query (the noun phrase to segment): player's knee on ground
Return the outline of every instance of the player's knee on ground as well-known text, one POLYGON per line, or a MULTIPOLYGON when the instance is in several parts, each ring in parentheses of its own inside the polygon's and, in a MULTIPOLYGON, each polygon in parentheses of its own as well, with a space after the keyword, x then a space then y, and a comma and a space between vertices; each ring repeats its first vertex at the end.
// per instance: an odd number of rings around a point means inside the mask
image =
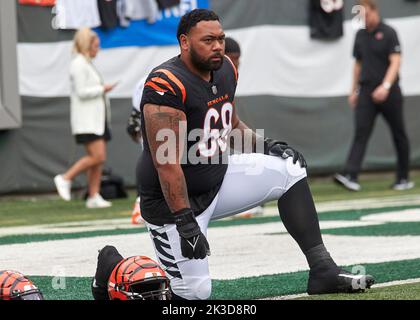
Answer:
POLYGON ((212 289, 210 276, 205 278, 196 280, 191 282, 187 284, 182 284, 182 280, 178 283, 171 281, 171 290, 178 296, 185 299, 190 300, 206 300, 210 298, 212 289))

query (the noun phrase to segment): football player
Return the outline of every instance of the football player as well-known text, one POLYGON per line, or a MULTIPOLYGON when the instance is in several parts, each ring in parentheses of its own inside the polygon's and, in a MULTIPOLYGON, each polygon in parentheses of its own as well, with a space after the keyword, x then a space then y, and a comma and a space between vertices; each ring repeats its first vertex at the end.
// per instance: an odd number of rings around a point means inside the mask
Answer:
MULTIPOLYGON (((128 134, 136 144, 142 144, 141 118, 140 115, 140 104, 145 83, 146 77, 143 77, 136 85, 132 97, 132 110, 127 122, 127 126, 126 129, 128 134)), ((140 206, 140 197, 138 196, 135 201, 132 212, 131 217, 131 223, 135 225, 140 225, 144 223, 144 221, 141 215, 140 206)))
POLYGON ((210 220, 224 218, 273 200, 277 201, 280 216, 288 231, 298 244, 306 258, 310 269, 307 290, 309 294, 318 294, 340 292, 357 292, 374 283, 370 275, 357 276, 347 272, 338 267, 324 245, 321 235, 317 214, 307 180, 306 162, 301 153, 286 143, 259 136, 248 128, 239 118, 235 109, 234 99, 238 76, 236 68, 229 58, 225 56, 225 35, 218 16, 212 11, 205 9, 196 9, 184 15, 179 24, 177 34, 180 47, 180 54, 157 67, 151 72, 145 84, 141 104, 142 127, 144 142, 144 150, 137 165, 138 189, 141 199, 141 211, 152 239, 156 254, 170 281, 174 299, 208 299, 211 294, 211 283, 208 264, 210 248, 207 238, 207 228, 210 220), (241 154, 229 155, 228 143, 235 132, 236 148, 245 151, 241 154), (251 141, 251 148, 242 148, 251 141))
POLYGON ((142 139, 141 128, 140 109, 140 105, 143 89, 144 84, 146 79, 144 76, 136 85, 132 97, 132 110, 130 115, 128 119, 126 131, 136 144, 140 144, 142 139))

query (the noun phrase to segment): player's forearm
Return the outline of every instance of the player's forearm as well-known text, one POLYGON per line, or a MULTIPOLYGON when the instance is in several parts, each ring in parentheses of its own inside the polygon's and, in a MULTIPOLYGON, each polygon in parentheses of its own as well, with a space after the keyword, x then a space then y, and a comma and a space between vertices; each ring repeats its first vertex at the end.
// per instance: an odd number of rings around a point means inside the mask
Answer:
POLYGON ((183 141, 186 129, 186 118, 185 113, 176 109, 169 107, 150 104, 145 104, 143 113, 145 121, 145 127, 149 145, 154 165, 158 173, 163 194, 169 207, 172 212, 176 212, 182 209, 190 207, 185 177, 179 161, 184 151, 183 146, 179 141, 183 141), (163 156, 167 153, 160 149, 166 150, 162 144, 169 145, 169 157, 163 156), (164 134, 169 132, 173 134, 169 138, 164 134), (169 139, 174 136, 174 140, 169 139), (185 125, 180 124, 185 123, 185 125))
POLYGON ((383 81, 383 83, 388 83, 392 85, 396 80, 397 79, 401 64, 401 59, 399 54, 395 54, 390 57, 390 65, 388 68, 387 72, 383 81))
POLYGON ((353 76, 351 93, 353 93, 357 92, 359 86, 359 82, 361 73, 361 63, 357 61, 356 61, 354 65, 353 72, 353 76))
POLYGON ((157 169, 159 177, 161 188, 168 206, 172 212, 176 212, 185 208, 190 208, 188 193, 186 182, 184 174, 180 165, 175 165, 169 164, 164 166, 161 166, 157 169))

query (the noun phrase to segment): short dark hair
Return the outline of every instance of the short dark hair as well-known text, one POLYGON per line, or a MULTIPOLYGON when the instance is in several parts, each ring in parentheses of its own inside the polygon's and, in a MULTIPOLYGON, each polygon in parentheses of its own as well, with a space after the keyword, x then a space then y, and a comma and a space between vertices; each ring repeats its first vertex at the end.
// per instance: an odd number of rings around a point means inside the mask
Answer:
POLYGON ((183 33, 185 35, 189 33, 192 28, 196 26, 199 22, 204 21, 220 21, 218 15, 214 12, 210 10, 206 9, 195 9, 188 13, 187 13, 182 17, 177 30, 177 38, 180 43, 180 37, 183 33))
POLYGON ((226 37, 225 40, 225 52, 226 54, 231 53, 239 53, 240 55, 241 51, 240 46, 237 41, 232 38, 228 37, 226 37))

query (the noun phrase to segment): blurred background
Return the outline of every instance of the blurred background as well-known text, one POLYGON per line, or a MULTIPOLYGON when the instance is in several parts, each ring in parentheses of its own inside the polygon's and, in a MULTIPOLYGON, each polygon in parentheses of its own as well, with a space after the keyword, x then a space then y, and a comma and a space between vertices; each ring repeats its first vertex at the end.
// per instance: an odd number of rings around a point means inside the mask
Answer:
MULTIPOLYGON (((102 49, 94 62, 107 83, 119 82, 111 96, 113 140, 108 144, 108 158, 106 166, 122 177, 129 187, 135 184, 134 169, 141 150, 126 134, 127 119, 132 109, 131 98, 136 83, 154 67, 178 53, 176 29, 181 14, 198 7, 212 9, 219 15, 227 35, 239 42, 242 50, 239 85, 237 92, 237 108, 242 119, 254 129, 264 129, 267 136, 289 142, 305 154, 311 175, 329 175, 343 167, 353 135, 353 116, 346 99, 350 92, 353 62, 352 51, 356 30, 352 22, 356 16, 351 10, 357 1, 345 0, 343 11, 343 35, 330 39, 311 38, 309 0, 198 0, 160 1, 158 9, 130 19, 123 19, 119 16, 103 16, 98 12, 83 10, 83 0, 72 0, 72 12, 64 10, 67 1, 39 0, 2 0, 0 6, 0 194, 31 192, 49 192, 55 190, 52 178, 84 154, 83 148, 76 145, 70 131, 69 68, 73 35, 78 24, 89 24, 100 36, 102 49)), ((420 167, 420 38, 417 33, 420 28, 420 2, 404 0, 379 0, 379 5, 384 20, 398 31, 403 51, 403 65, 401 71, 401 86, 405 96, 405 120, 411 144, 412 169, 420 167)), ((396 161, 390 133, 382 118, 378 118, 364 164, 364 171, 394 171, 396 161)), ((75 181, 75 186, 84 187, 86 183, 82 176, 75 181)))

